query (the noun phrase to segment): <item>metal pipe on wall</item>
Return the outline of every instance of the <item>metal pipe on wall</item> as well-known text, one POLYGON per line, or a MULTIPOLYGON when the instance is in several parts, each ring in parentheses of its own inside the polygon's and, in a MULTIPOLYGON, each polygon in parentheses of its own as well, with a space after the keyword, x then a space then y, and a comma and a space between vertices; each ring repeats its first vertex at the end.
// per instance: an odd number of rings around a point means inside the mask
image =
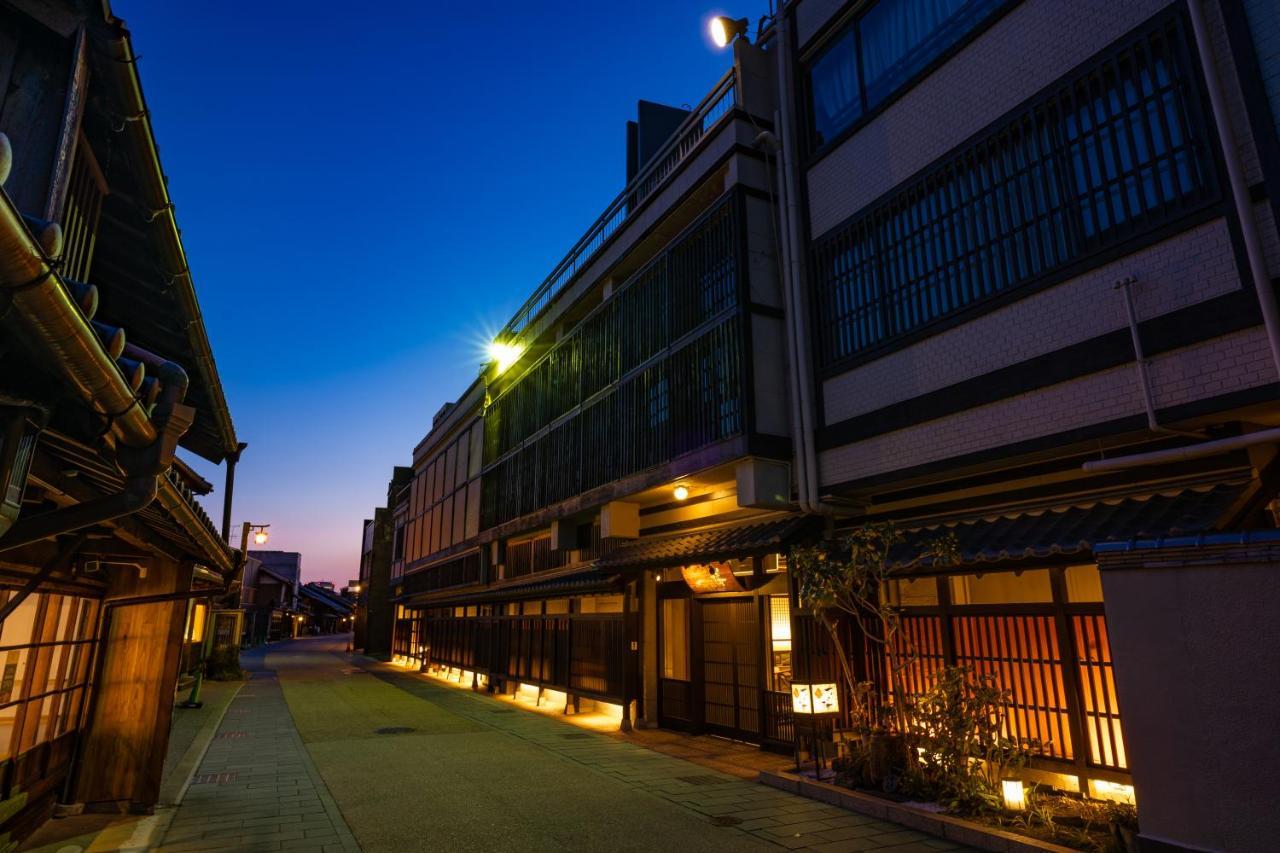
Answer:
POLYGON ((803 243, 799 226, 800 209, 797 201, 799 180, 798 165, 794 155, 797 145, 793 119, 792 95, 791 6, 786 6, 778 18, 777 52, 778 56, 778 121, 782 134, 779 159, 783 217, 785 224, 781 250, 784 255, 782 286, 786 303, 786 327, 796 415, 793 419, 795 453, 797 468, 797 489, 801 510, 812 513, 833 514, 833 509, 820 501, 816 450, 814 446, 814 415, 811 391, 812 367, 809 357, 807 322, 802 284, 804 280, 803 243))
POLYGON ((1087 461, 1082 465, 1083 470, 1095 473, 1202 458, 1267 443, 1280 442, 1280 428, 1271 428, 1228 438, 1209 441, 1181 447, 1105 459, 1087 461))
POLYGON ((1240 223, 1248 264, 1258 298, 1274 366, 1280 379, 1280 312, 1266 261, 1240 157, 1235 134, 1217 67, 1203 9, 1204 0, 1190 0, 1187 5, 1197 49, 1215 122, 1219 133, 1233 203, 1240 223))

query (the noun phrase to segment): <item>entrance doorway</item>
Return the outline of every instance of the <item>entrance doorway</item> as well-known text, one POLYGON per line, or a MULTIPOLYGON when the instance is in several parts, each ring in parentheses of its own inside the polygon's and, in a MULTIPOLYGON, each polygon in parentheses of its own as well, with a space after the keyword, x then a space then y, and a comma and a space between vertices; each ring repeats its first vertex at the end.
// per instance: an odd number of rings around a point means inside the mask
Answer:
POLYGON ((708 730, 737 739, 759 742, 761 734, 761 681, 759 607, 755 598, 700 602, 705 725, 708 730))

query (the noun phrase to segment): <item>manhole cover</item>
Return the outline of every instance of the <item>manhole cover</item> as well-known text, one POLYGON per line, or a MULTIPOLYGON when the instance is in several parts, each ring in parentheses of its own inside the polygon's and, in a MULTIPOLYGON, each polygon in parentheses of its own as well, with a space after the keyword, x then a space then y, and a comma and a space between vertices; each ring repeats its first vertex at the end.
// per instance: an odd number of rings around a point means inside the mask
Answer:
POLYGON ((236 780, 237 776, 237 772, 221 772, 219 773, 213 773, 201 774, 194 777, 191 784, 195 785, 208 784, 216 784, 218 785, 227 784, 236 780))
POLYGON ((712 816, 711 821, 712 825, 716 826, 725 827, 737 826, 743 822, 740 818, 729 815, 723 815, 719 816, 712 816))
POLYGON ((415 731, 413 727, 399 726, 389 726, 380 728, 374 730, 374 734, 385 735, 393 735, 410 733, 415 731))
POLYGON ((561 737, 565 739, 587 739, 592 736, 588 733, 570 733, 568 734, 562 734, 561 737))

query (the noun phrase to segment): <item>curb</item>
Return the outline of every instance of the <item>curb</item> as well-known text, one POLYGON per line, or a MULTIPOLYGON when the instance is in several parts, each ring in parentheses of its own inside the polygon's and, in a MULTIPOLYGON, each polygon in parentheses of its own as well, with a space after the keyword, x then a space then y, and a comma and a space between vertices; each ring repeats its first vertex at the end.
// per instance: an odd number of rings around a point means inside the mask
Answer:
POLYGON ((160 802, 157 806, 155 813, 141 820, 126 839, 115 849, 120 853, 140 853, 151 850, 162 842, 193 779, 228 711, 246 682, 241 682, 232 693, 216 718, 211 717, 199 731, 175 768, 174 777, 183 780, 175 793, 170 786, 171 796, 167 798, 165 788, 160 793, 160 802), (185 767, 185 774, 180 772, 185 767))
POLYGON ((792 773, 762 770, 759 779, 761 783, 778 789, 880 819, 889 821, 948 840, 995 853, 1080 853, 1075 849, 1039 840, 884 799, 827 783, 817 781, 792 773))

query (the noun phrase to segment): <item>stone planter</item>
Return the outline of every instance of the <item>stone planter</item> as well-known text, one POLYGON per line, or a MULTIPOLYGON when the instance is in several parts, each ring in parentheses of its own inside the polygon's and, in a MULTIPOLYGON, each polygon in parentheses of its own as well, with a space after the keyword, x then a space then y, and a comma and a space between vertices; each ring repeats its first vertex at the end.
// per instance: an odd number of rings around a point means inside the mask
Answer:
POLYGON ((876 818, 894 822, 913 829, 976 848, 999 853, 1080 853, 1074 849, 1020 835, 951 816, 932 812, 909 805, 895 802, 787 772, 761 771, 759 778, 761 783, 876 818))

